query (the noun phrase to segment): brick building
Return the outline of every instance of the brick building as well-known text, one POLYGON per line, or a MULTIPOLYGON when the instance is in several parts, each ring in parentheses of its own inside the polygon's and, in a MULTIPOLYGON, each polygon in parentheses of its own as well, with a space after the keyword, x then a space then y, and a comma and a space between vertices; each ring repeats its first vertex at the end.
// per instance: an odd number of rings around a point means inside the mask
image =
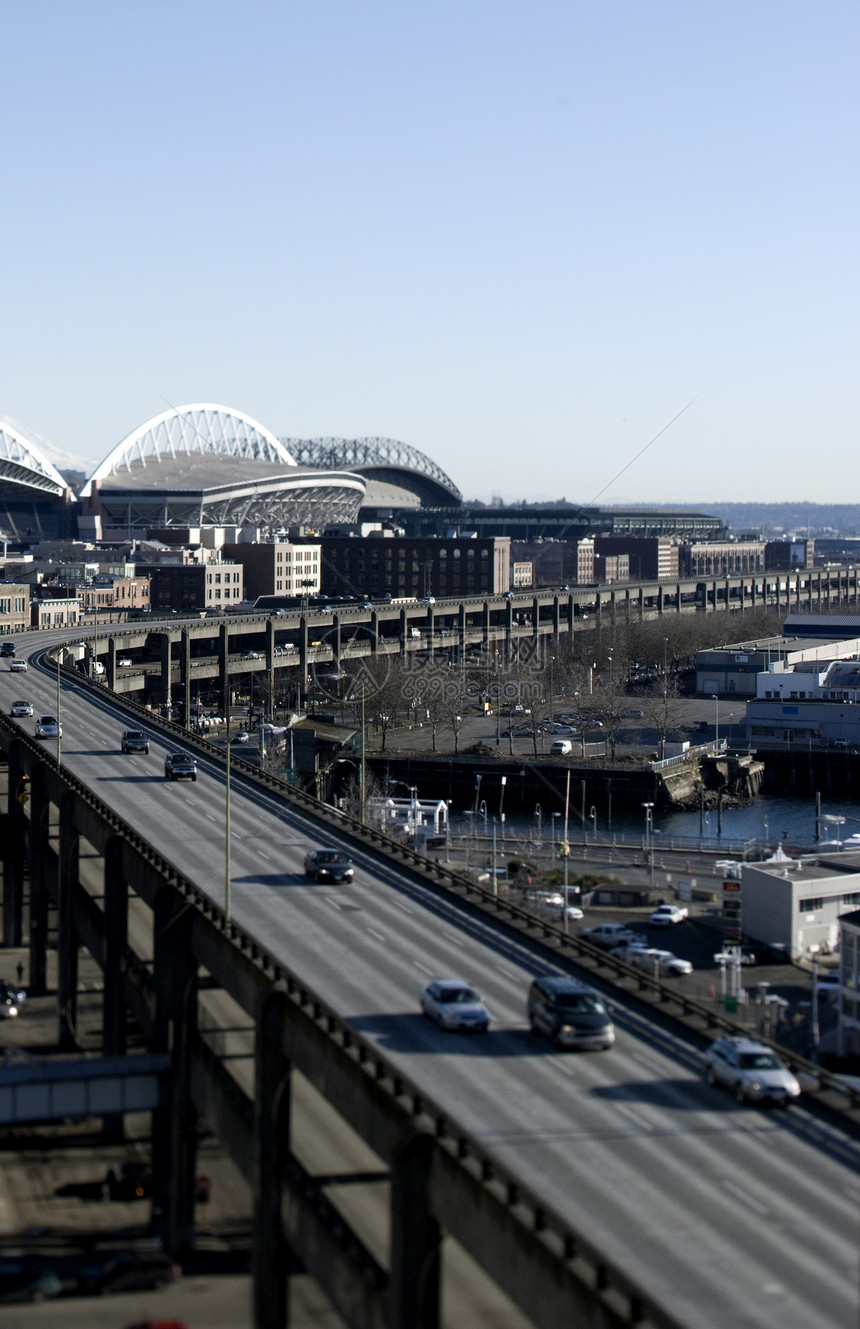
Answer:
POLYGON ((322 557, 321 588, 324 595, 365 596, 376 598, 388 594, 395 598, 454 597, 500 594, 510 588, 511 541, 506 537, 483 539, 465 537, 444 539, 380 535, 361 539, 346 537, 323 537, 321 549, 322 557))

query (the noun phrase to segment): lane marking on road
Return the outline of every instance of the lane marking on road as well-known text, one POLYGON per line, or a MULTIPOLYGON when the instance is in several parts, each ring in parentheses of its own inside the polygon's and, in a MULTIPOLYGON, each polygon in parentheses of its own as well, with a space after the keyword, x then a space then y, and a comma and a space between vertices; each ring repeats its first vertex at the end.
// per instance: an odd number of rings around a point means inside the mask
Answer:
POLYGON ((632 1058, 634 1059, 652 1071, 659 1071, 661 1069, 655 1061, 645 1055, 634 1053, 632 1058))
POLYGON ((516 980, 518 976, 514 971, 503 965, 495 965, 494 967, 495 971, 504 977, 511 980, 516 980))
POLYGON ((722 1182, 723 1187, 733 1195, 761 1215, 767 1215, 771 1212, 766 1206, 760 1203, 740 1187, 727 1180, 723 1179, 722 1182))
POLYGON ((461 948, 465 948, 465 941, 455 936, 451 936, 445 939, 450 944, 461 948))
POLYGON ((428 975, 431 975, 433 971, 425 965, 419 961, 413 959, 412 964, 421 972, 428 975))
MULTIPOLYGON (((385 936, 371 928, 367 928, 367 932, 374 937, 379 940, 383 942, 387 940, 385 936)), ((333 901, 333 897, 329 897, 332 901, 333 901)))
POLYGON ((216 819, 212 814, 205 814, 208 820, 212 821, 213 823, 217 820, 216 819))
POLYGON ((258 850, 257 855, 258 857, 267 861, 270 861, 270 856, 263 852, 258 850))
POLYGON ((645 1119, 641 1117, 634 1111, 625 1105, 616 1102, 615 1108, 618 1113, 632 1121, 638 1128, 645 1130, 651 1130, 650 1124, 645 1119))
POLYGON ((573 1072, 561 1059, 548 1059, 545 1063, 547 1067, 570 1078, 573 1078, 573 1072))
POLYGON ((402 912, 406 914, 411 916, 414 912, 414 910, 405 906, 398 901, 394 901, 394 907, 398 908, 402 912))

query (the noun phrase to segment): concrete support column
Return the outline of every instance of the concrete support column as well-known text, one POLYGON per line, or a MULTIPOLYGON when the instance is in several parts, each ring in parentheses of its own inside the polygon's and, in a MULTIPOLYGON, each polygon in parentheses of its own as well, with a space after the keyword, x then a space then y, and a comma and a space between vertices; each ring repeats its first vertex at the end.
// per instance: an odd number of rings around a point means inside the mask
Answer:
POLYGON ((507 600, 505 606, 505 659, 506 663, 510 662, 512 655, 513 633, 513 601, 507 600))
POLYGON ((32 779, 29 783, 30 795, 30 835, 29 854, 30 870, 29 983, 35 991, 45 991, 47 987, 47 938, 50 897, 57 891, 58 860, 56 852, 49 844, 50 803, 47 788, 48 766, 40 762, 34 769, 32 779))
POLYGON ((166 1101, 153 1114, 153 1162, 154 1186, 151 1224, 167 1250, 176 1253, 193 1249, 197 1127, 190 1091, 190 1052, 197 1036, 197 969, 190 946, 190 915, 180 894, 168 886, 157 893, 153 913, 153 984, 155 1004, 154 1050, 171 1055, 170 1073, 165 1078, 166 1101))
POLYGON ((435 642, 435 611, 432 605, 427 608, 427 650, 432 654, 434 650, 435 642))
POLYGON ((125 843, 121 836, 115 835, 108 840, 104 855, 104 942, 105 946, 104 979, 103 1046, 105 1055, 123 1055, 126 1050, 126 1016, 122 996, 122 984, 127 946, 128 904, 128 888, 123 867, 125 843))
POLYGON ((561 618, 559 596, 554 596, 552 604, 553 635, 557 639, 560 633, 561 623, 561 618))
POLYGON ((464 604, 460 604, 458 611, 458 625, 459 653, 461 665, 465 665, 466 651, 466 608, 464 604))
POLYGON ((171 638, 169 632, 159 633, 160 663, 161 678, 160 699, 161 705, 165 707, 169 706, 171 699, 171 638))
POLYGON ((252 1259, 253 1291, 253 1321, 255 1329, 285 1329, 288 1322, 288 1284, 289 1250, 284 1239, 281 1215, 284 1171, 290 1147, 291 1068, 282 1051, 284 1026, 288 1002, 284 984, 276 984, 259 995, 256 1014, 255 1061, 255 1109, 254 1240, 252 1259))
POLYGON ((571 592, 568 597, 568 607, 567 611, 568 621, 568 629, 570 637, 570 650, 573 651, 575 636, 575 601, 574 596, 571 592))
POLYGON ((535 643, 539 640, 540 608, 539 598, 535 596, 532 605, 532 634, 533 642, 535 643))
POLYGON ((399 626, 400 648, 401 655, 404 659, 408 648, 408 625, 407 614, 405 608, 401 608, 399 616, 399 626))
POLYGON ((342 641, 340 616, 335 612, 332 619, 332 626, 328 635, 332 653, 333 672, 337 674, 341 672, 340 664, 341 664, 342 641))
POLYGON ((187 730, 190 726, 191 682, 191 654, 190 650, 191 640, 190 634, 187 629, 182 629, 180 637, 180 651, 179 655, 180 677, 183 695, 182 710, 182 723, 187 730))
POLYGON ((484 600, 482 612, 482 640, 483 648, 485 652, 489 650, 491 637, 490 634, 490 628, 491 610, 488 602, 484 600))
POLYGON ((59 1016, 58 1041, 62 1050, 69 1051, 79 1047, 77 1032, 77 998, 79 941, 74 926, 73 912, 74 896, 78 885, 79 851, 79 836, 74 823, 76 795, 70 792, 63 795, 60 805, 59 830, 58 916, 58 1012, 59 1016))
POLYGON ((370 616, 370 636, 371 656, 375 656, 378 652, 379 632, 379 616, 377 610, 372 610, 370 616))
POLYGON ((112 691, 115 685, 116 671, 116 641, 112 634, 108 637, 107 646, 107 652, 106 675, 108 685, 112 691))
POLYGON ((427 1135, 416 1135, 405 1142, 397 1152, 392 1169, 391 1198, 391 1270, 390 1283, 391 1329, 438 1329, 440 1322, 440 1255, 441 1235, 439 1225, 429 1210, 429 1185, 433 1143, 427 1135))
POLYGON ((18 947, 22 944, 23 930, 23 889, 28 820, 21 798, 30 800, 29 782, 17 757, 18 744, 13 739, 8 756, 8 810, 2 821, 3 834, 0 843, 3 865, 3 944, 7 947, 18 947))

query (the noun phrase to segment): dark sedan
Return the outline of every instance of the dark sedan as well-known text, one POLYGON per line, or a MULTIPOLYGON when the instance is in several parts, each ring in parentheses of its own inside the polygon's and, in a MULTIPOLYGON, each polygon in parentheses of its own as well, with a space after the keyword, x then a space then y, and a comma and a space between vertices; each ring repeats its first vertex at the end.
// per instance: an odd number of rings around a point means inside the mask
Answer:
POLYGON ((354 868, 351 859, 341 851, 324 848, 310 851, 306 856, 304 865, 305 875, 314 877, 318 883, 326 882, 343 883, 352 881, 354 877, 354 868))
POLYGON ((170 1256, 156 1252, 128 1252, 115 1256, 102 1265, 88 1267, 81 1272, 79 1281, 81 1289, 88 1292, 114 1292, 155 1289, 170 1284, 182 1276, 182 1269, 170 1256))

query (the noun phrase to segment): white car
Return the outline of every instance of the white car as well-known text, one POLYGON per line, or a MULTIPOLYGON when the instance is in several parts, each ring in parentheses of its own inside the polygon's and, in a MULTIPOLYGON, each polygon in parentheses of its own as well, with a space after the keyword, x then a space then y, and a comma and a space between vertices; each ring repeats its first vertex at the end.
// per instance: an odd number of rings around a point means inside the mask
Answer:
POLYGON ((726 879, 740 880, 742 875, 742 863, 732 860, 723 859, 715 861, 714 866, 715 872, 722 875, 726 879))
POLYGON ((10 710, 10 715, 17 718, 34 716, 34 709, 33 704, 25 700, 17 700, 12 703, 10 710))
POLYGON ((575 920, 580 920, 584 918, 584 911, 577 906, 569 904, 565 910, 564 897, 562 893, 554 893, 539 898, 536 902, 536 908, 538 913, 543 916, 563 918, 566 912, 568 919, 575 920))
POLYGON ((460 980, 443 979, 432 982, 422 991, 420 1004, 422 1015, 434 1021, 441 1029, 474 1032, 486 1032, 490 1023, 490 1016, 481 998, 470 985, 460 980))
POLYGON ((620 947, 625 947, 636 944, 648 945, 647 938, 642 934, 636 932, 620 923, 603 923, 590 928, 580 930, 579 937, 605 950, 615 950, 620 947))
POLYGON ((250 734, 246 731, 240 731, 234 735, 232 742, 238 744, 247 744, 250 740, 250 734))
POLYGON ((243 653, 240 658, 244 660, 259 660, 260 657, 259 653, 253 650, 248 650, 243 653))
POLYGON ((687 920, 689 911, 686 907, 667 904, 661 904, 650 916, 649 922, 652 927, 669 927, 677 925, 687 920))
POLYGON ((123 657, 117 660, 117 666, 120 668, 128 668, 132 667, 133 663, 132 659, 129 657, 123 657))
POLYGON ((651 948, 639 948, 632 954, 625 956, 629 964, 654 976, 661 977, 665 976, 676 977, 686 976, 693 972, 693 965, 688 961, 680 958, 668 951, 651 948))
POLYGON ((25 660, 13 659, 9 665, 10 672, 28 672, 28 665, 25 660))
POLYGON ((62 727, 58 722, 57 718, 51 715, 46 714, 38 716, 35 726, 35 736, 38 738, 62 737, 62 727))
POLYGON ((743 1036, 725 1036, 715 1040, 705 1053, 705 1077, 709 1084, 731 1089, 739 1103, 769 1101, 786 1108, 801 1095, 801 1088, 796 1078, 771 1048, 743 1036))

